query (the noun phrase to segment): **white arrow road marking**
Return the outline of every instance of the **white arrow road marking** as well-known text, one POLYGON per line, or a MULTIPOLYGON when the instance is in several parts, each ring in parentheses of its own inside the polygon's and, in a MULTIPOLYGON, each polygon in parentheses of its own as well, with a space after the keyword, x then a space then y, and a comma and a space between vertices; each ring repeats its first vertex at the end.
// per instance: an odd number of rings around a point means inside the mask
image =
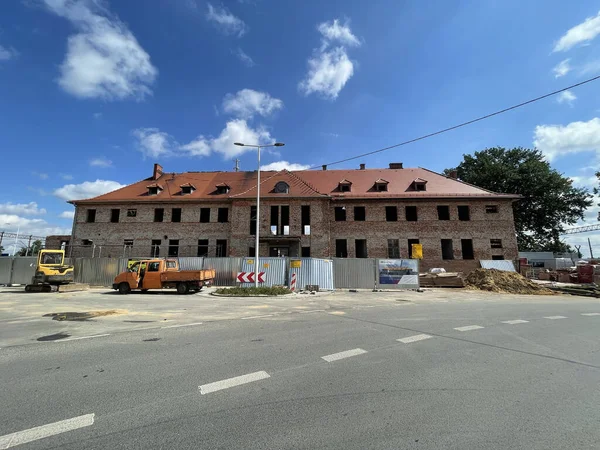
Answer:
POLYGON ((502 321, 502 323, 514 325, 515 324, 529 323, 530 322, 526 320, 516 319, 518 320, 514 320, 502 321))
POLYGON ((427 339, 432 338, 432 336, 427 334, 419 334, 412 336, 408 337, 399 339, 396 340, 403 343, 411 343, 427 339))
POLYGON ((458 331, 470 331, 484 328, 484 327, 477 325, 469 325, 471 326, 455 327, 457 328, 453 328, 458 331))
POLYGON ((368 351, 358 348, 350 350, 349 350, 329 355, 324 356, 321 358, 328 362, 332 362, 338 360, 366 353, 368 351))
POLYGON ((2 436, 0 436, 0 449, 6 449, 37 440, 85 427, 90 426, 94 423, 94 414, 88 414, 73 418, 25 430, 2 436))
POLYGON ((562 319, 566 319, 568 317, 564 316, 547 316, 543 318, 547 319, 554 320, 562 319))
POLYGON ((204 395, 210 393, 225 389, 260 380, 270 378, 270 376, 266 371, 262 371, 252 373, 219 381, 199 386, 200 394, 204 395))

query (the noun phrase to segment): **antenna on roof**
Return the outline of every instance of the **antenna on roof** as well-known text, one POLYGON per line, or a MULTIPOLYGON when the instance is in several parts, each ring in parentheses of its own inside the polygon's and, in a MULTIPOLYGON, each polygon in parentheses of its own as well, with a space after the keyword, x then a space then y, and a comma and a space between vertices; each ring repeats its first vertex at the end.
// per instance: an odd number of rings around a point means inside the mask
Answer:
POLYGON ((235 164, 234 171, 237 172, 239 171, 239 164, 240 160, 236 158, 235 160, 235 164))

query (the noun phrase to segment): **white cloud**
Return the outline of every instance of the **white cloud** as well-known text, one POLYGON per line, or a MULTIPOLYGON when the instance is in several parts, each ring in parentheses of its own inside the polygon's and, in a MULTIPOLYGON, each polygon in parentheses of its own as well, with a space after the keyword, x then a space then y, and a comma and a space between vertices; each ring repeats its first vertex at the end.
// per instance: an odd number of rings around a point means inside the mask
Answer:
POLYGON ((570 176, 569 178, 573 181, 573 185, 579 187, 587 188, 591 191, 594 187, 598 187, 600 182, 594 174, 593 176, 570 176))
POLYGON ((213 151, 220 153, 226 158, 231 158, 255 149, 248 147, 235 146, 234 143, 237 142, 260 145, 267 144, 274 142, 275 140, 266 129, 260 127, 255 129, 248 125, 246 121, 242 119, 235 119, 227 122, 219 137, 210 140, 210 146, 213 151))
POLYGON ((73 176, 69 174, 60 174, 60 177, 65 180, 69 181, 73 179, 73 176))
POLYGON ((579 44, 588 42, 594 39, 600 32, 600 12, 595 16, 586 18, 585 21, 569 29, 559 40, 556 44, 553 51, 555 52, 566 51, 579 44))
POLYGON ((53 194, 57 197, 67 201, 72 200, 78 200, 92 198, 121 188, 125 186, 115 181, 103 180, 98 179, 95 181, 88 181, 78 184, 71 184, 65 185, 60 188, 54 190, 53 194))
POLYGON ((44 173, 33 171, 32 174, 33 175, 40 178, 42 180, 47 180, 49 177, 50 176, 46 173, 44 173))
POLYGON ((268 93, 257 91, 250 89, 243 89, 234 94, 228 94, 224 97, 223 104, 223 110, 227 113, 246 119, 253 117, 256 113, 262 116, 267 116, 279 109, 283 108, 283 101, 279 99, 271 97, 268 93))
POLYGON ((194 140, 187 144, 180 146, 180 148, 186 156, 194 157, 195 156, 210 156, 211 152, 210 140, 206 139, 204 136, 200 135, 194 140))
POLYGON ((6 61, 11 59, 17 56, 18 52, 13 48, 7 48, 0 45, 0 61, 6 61))
MULTIPOLYGON (((36 236, 59 235, 71 234, 71 229, 52 225, 41 219, 29 219, 13 214, 0 214, 0 227, 3 231, 16 233, 18 231, 20 236, 24 236, 25 242, 18 242, 16 247, 17 251, 27 243, 27 236, 32 235, 36 236)), ((7 252, 12 252, 12 245, 15 240, 5 240, 2 244, 7 252)))
POLYGON ((89 163, 90 166, 94 167, 105 168, 112 167, 112 161, 107 159, 103 157, 99 157, 99 158, 92 159, 89 163))
POLYGON ((566 103, 571 106, 572 106, 573 102, 578 98, 571 91, 567 90, 560 93, 557 98, 557 101, 559 104, 566 103))
POLYGON ((570 58, 569 58, 562 61, 552 69, 555 75, 555 79, 566 75, 571 69, 569 62, 570 62, 570 58))
POLYGON ((60 69, 61 74, 58 83, 66 92, 81 98, 124 99, 130 97, 140 99, 152 92, 149 87, 154 81, 159 71, 151 64, 150 57, 124 23, 106 9, 101 2, 94 0, 43 0, 50 11, 70 21, 77 30, 77 34, 72 35, 68 38, 67 53, 60 69))
POLYGON ((238 50, 233 51, 233 53, 242 63, 248 67, 253 67, 256 65, 253 59, 240 48, 236 49, 238 50))
POLYGON ((306 170, 311 166, 295 163, 291 163, 284 161, 279 161, 273 162, 269 164, 261 166, 261 170, 268 171, 280 171, 286 169, 289 171, 297 171, 306 170))
POLYGON ((322 34, 325 45, 327 45, 332 42, 338 42, 349 47, 356 46, 360 46, 360 41, 351 31, 348 23, 341 26, 337 18, 331 22, 324 22, 318 25, 317 29, 322 34))
POLYGON ((548 160, 550 161, 558 157, 573 153, 592 151, 600 153, 600 118, 594 118, 587 122, 572 122, 565 126, 561 125, 540 125, 535 128, 534 133, 534 146, 543 152, 548 160))
POLYGON ((101 112, 95 112, 97 113, 93 113, 94 120, 95 119, 101 119, 103 115, 103 113, 101 112))
POLYGON ((315 49, 312 57, 308 59, 308 72, 304 80, 299 83, 299 89, 306 95, 313 93, 319 94, 326 98, 335 99, 347 82, 354 74, 354 64, 348 57, 346 46, 352 47, 361 46, 359 39, 352 33, 348 24, 340 25, 337 19, 333 21, 321 23, 317 28, 322 36, 322 44, 319 49, 315 49), (338 43, 342 45, 333 48, 329 46, 334 43, 338 43))
POLYGON ((71 210, 72 211, 63 211, 59 216, 60 218, 69 219, 73 219, 74 217, 75 212, 71 210))
POLYGON ((43 208, 38 208, 37 202, 32 202, 24 204, 14 204, 10 202, 5 203, 0 203, 0 214, 30 215, 41 215, 46 214, 46 210, 43 208))
POLYGON ((229 35, 237 35, 237 37, 241 37, 247 32, 248 28, 246 24, 240 19, 232 14, 224 8, 214 8, 211 3, 207 3, 208 10, 206 16, 207 20, 213 22, 218 29, 224 34, 229 35))
POLYGON ((167 156, 172 156, 178 145, 172 136, 164 132, 162 132, 157 128, 139 128, 132 131, 132 135, 138 140, 138 149, 142 152, 145 157, 156 158, 167 156))

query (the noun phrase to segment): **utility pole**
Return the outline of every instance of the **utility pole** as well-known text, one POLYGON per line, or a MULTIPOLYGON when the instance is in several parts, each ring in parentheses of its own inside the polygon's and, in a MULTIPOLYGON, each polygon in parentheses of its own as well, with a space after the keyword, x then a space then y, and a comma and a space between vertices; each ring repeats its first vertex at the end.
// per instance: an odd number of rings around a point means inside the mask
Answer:
POLYGON ((592 259, 594 258, 591 244, 590 238, 588 238, 588 242, 590 253, 590 258, 592 259))
POLYGON ((240 160, 236 158, 235 160, 235 164, 234 171, 237 172, 239 171, 239 164, 240 160))
MULTIPOLYGON (((32 237, 30 234, 29 238, 25 256, 28 256, 28 252, 31 246, 31 243, 32 237)), ((32 248, 32 252, 33 254, 33 250, 32 248)))

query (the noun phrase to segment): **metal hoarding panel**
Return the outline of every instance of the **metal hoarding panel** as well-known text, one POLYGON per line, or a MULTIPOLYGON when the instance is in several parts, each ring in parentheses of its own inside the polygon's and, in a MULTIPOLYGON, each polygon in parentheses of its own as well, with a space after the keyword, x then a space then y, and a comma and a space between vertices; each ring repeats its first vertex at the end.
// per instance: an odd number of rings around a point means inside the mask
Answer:
POLYGON ((503 271, 516 272, 516 270, 513 261, 509 260, 480 260, 481 267, 487 269, 495 269, 503 271))
POLYGON ((178 257, 179 265, 180 270, 203 270, 203 257, 178 257))
POLYGON ((13 259, 15 259, 11 257, 0 257, 0 284, 6 285, 10 283, 10 279, 12 270, 13 259))
MULTIPOLYGON (((259 272, 265 272, 264 283, 259 283, 259 286, 282 286, 286 285, 286 279, 287 259, 280 257, 259 257, 259 272)), ((255 257, 249 257, 247 258, 243 258, 240 272, 254 272, 255 257)), ((254 286, 254 283, 236 283, 236 285, 244 287, 254 286)))
POLYGON ((127 258, 77 258, 73 260, 75 282, 88 284, 92 286, 100 286, 111 287, 115 277, 126 269, 127 265, 127 258))
POLYGON ((377 259, 377 287, 380 289, 419 289, 419 261, 415 259, 377 259))
POLYGON ((300 261, 298 268, 298 263, 290 263, 289 274, 289 279, 291 279, 292 274, 296 274, 296 291, 304 289, 307 285, 318 285, 320 290, 335 290, 333 267, 333 261, 330 259, 304 258, 294 258, 290 261, 300 261))
POLYGON ((233 257, 213 257, 209 258, 204 258, 203 265, 203 269, 215 269, 216 273, 216 277, 214 285, 219 286, 235 286, 237 274, 241 268, 243 258, 233 257))
POLYGON ((12 271, 12 276, 10 282, 12 284, 28 284, 32 281, 32 277, 34 276, 37 263, 37 257, 15 257, 13 262, 12 271))
POLYGON ((376 260, 372 258, 359 258, 355 259, 341 258, 333 258, 334 278, 334 283, 336 288, 361 289, 374 289, 376 286, 375 276, 376 260))

